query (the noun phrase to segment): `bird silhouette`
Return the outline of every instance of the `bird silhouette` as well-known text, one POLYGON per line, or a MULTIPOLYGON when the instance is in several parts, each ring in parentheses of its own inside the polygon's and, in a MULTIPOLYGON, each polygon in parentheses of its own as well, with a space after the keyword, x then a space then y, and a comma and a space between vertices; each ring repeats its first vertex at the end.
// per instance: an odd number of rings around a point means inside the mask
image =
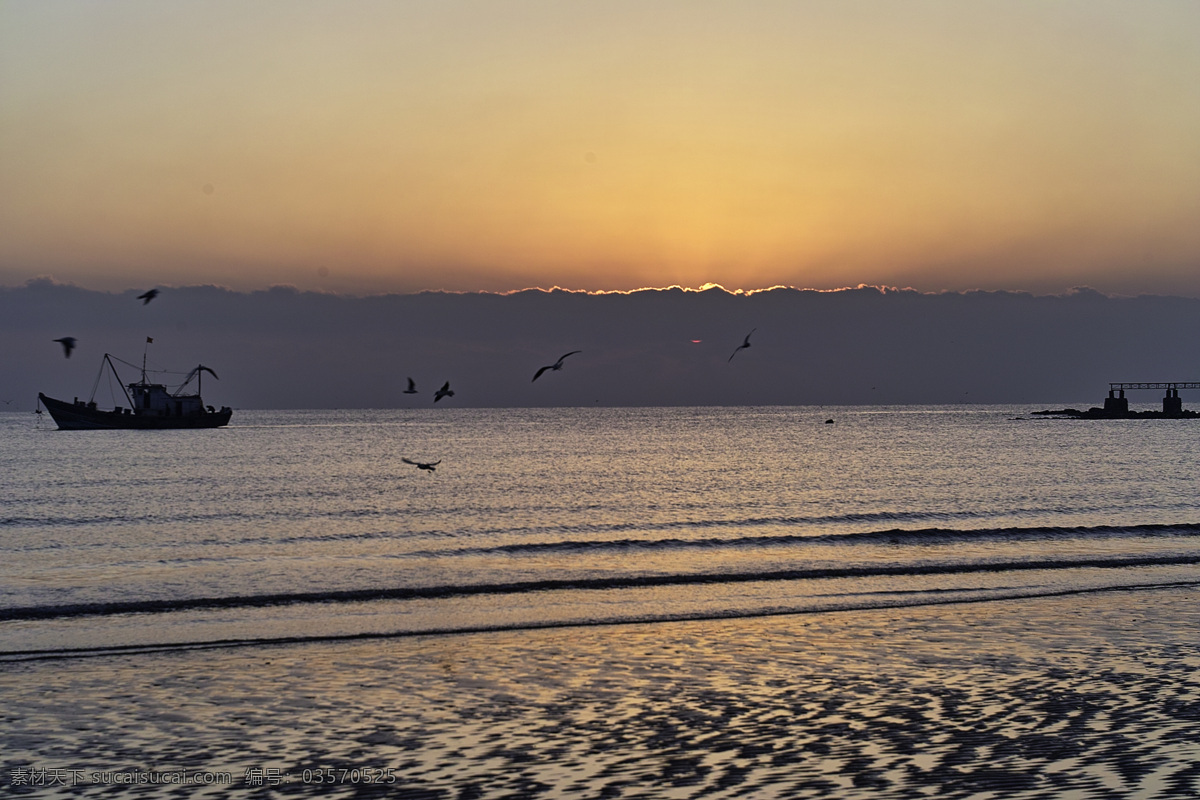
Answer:
POLYGON ((727 362, 732 360, 736 353, 742 349, 751 347, 750 336, 755 332, 756 328, 746 335, 743 343, 737 347, 730 357, 727 362))
POLYGON ((435 402, 439 401, 442 397, 449 396, 454 396, 454 391, 450 389, 449 380, 442 387, 435 392, 434 401, 435 402))
POLYGON ((75 348, 77 339, 69 336, 53 340, 53 341, 61 343, 64 350, 65 357, 69 358, 73 349, 75 348))
POLYGON ((413 394, 418 393, 413 380, 410 376, 407 380, 407 389, 405 389, 403 393, 409 394, 413 394))
POLYGON ((534 375, 531 382, 537 380, 542 374, 548 370, 562 370, 564 359, 571 355, 582 352, 583 351, 575 350, 567 353, 560 357, 554 364, 541 367, 534 375))
POLYGON ((157 289, 151 289, 140 295, 136 298, 143 300, 143 304, 146 305, 160 293, 157 289))
POLYGON ((411 460, 403 456, 401 460, 405 463, 416 466, 421 470, 429 471, 431 473, 435 471, 437 464, 438 466, 441 462, 440 458, 438 462, 419 462, 411 460))

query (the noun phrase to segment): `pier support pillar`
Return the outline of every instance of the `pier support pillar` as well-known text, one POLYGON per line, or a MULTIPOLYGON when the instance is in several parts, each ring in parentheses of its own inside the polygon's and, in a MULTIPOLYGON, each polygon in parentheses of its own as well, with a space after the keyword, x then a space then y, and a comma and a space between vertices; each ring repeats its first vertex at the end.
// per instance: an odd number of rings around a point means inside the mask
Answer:
POLYGON ((1104 404, 1104 412, 1114 414, 1124 414, 1128 413, 1128 400, 1125 396, 1124 390, 1119 390, 1119 396, 1115 395, 1114 390, 1110 390, 1104 404))
POLYGON ((1166 395, 1163 399, 1163 415, 1178 416, 1182 414, 1182 399, 1179 397, 1178 390, 1174 388, 1167 389, 1166 395))

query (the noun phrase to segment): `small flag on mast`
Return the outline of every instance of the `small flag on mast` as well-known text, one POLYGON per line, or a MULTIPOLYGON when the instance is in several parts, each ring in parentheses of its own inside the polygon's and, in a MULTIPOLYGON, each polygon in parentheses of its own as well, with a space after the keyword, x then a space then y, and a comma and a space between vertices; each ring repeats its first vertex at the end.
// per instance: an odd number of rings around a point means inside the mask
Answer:
POLYGON ((147 337, 146 342, 149 343, 153 343, 153 338, 149 337, 147 337))

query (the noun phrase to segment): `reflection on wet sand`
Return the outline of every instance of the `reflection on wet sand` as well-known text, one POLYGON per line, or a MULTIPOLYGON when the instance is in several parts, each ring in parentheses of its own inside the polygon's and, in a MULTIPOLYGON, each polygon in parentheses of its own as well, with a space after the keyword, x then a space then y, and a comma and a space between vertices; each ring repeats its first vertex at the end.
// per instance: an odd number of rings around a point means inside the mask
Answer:
MULTIPOLYGON (((0 678, 0 745, 6 786, 16 768, 226 770, 235 776, 234 787, 186 787, 187 796, 246 796, 248 770, 270 770, 270 796, 509 797, 1189 797, 1200 793, 1200 602, 1200 589, 1170 589, 918 608, 813 614, 746 620, 618 626, 163 653, 7 664, 0 678), (324 786, 314 780, 328 768, 336 771, 324 786), (364 782, 390 773, 395 783, 364 782)), ((144 795, 150 787, 106 787, 105 795, 144 795)), ((11 786, 14 793, 45 793, 37 787, 11 786)))

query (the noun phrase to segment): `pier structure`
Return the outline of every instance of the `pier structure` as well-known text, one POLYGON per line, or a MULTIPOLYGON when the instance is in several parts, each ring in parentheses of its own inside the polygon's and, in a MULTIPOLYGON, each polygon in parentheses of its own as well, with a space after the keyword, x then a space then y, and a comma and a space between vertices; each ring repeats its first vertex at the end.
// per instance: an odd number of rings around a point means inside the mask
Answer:
POLYGON ((1179 394, 1179 389, 1200 389, 1200 381, 1176 381, 1174 382, 1110 382, 1110 388, 1104 404, 1104 411, 1109 414, 1120 415, 1129 413, 1128 400, 1125 395, 1126 390, 1160 390, 1165 392, 1162 403, 1162 415, 1167 416, 1178 416, 1183 415, 1182 400, 1179 394))

